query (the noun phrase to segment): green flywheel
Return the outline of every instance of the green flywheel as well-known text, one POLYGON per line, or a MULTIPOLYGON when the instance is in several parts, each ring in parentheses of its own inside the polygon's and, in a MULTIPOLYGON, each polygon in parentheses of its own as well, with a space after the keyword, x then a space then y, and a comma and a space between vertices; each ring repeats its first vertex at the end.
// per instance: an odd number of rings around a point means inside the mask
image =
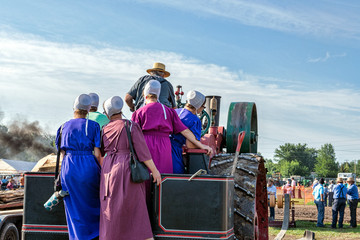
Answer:
POLYGON ((257 138, 258 134, 257 123, 257 117, 256 104, 252 102, 232 102, 229 107, 226 134, 226 148, 228 153, 233 153, 236 151, 237 141, 238 134, 242 131, 245 131, 245 137, 240 150, 241 153, 257 153, 257 138))

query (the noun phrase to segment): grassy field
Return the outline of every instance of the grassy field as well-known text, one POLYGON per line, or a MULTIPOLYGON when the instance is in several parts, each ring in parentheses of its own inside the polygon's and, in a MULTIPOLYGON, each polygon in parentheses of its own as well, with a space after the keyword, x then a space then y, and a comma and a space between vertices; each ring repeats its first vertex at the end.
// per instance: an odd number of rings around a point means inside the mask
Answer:
MULTIPOLYGON (((298 220, 300 221, 296 221, 296 228, 289 228, 287 231, 284 239, 298 239, 302 237, 306 229, 316 233, 315 234, 315 237, 317 240, 322 239, 343 240, 356 239, 360 239, 360 227, 353 229, 349 227, 349 224, 344 224, 344 229, 331 229, 331 223, 325 223, 326 228, 321 228, 315 227, 316 222, 303 221, 298 220)), ((271 240, 280 232, 280 228, 269 227, 269 234, 271 240)))

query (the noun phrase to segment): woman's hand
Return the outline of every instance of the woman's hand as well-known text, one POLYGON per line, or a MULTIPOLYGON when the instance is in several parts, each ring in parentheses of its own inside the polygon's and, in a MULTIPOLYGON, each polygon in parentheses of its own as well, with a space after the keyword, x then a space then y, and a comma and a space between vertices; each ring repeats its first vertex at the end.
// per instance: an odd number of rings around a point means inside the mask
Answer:
POLYGON ((154 183, 155 181, 158 187, 161 183, 161 175, 160 173, 156 168, 153 172, 152 170, 152 175, 154 180, 153 181, 154 183))
POLYGON ((208 146, 203 144, 203 149, 207 151, 207 155, 209 155, 213 154, 213 149, 212 148, 208 146))

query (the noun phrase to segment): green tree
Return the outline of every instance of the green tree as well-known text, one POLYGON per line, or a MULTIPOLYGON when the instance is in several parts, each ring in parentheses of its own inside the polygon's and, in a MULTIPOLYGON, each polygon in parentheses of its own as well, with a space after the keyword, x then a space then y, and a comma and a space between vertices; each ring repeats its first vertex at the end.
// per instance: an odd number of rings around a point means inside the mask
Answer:
POLYGON ((299 144, 301 143, 295 144, 287 143, 278 147, 275 151, 274 158, 281 167, 279 168, 284 170, 286 166, 291 167, 292 165, 293 170, 291 170, 292 173, 296 172, 297 173, 303 173, 295 175, 301 175, 303 176, 310 175, 310 172, 313 171, 315 164, 317 154, 317 150, 315 148, 311 148, 307 147, 307 144, 299 144))
POLYGON ((325 177, 337 177, 337 174, 339 169, 338 164, 336 161, 335 153, 334 148, 331 144, 328 143, 321 146, 320 150, 318 150, 318 155, 316 159, 315 170, 318 176, 325 177))
POLYGON ((293 175, 297 175, 304 176, 308 174, 309 170, 306 166, 301 166, 301 165, 298 161, 294 160, 295 161, 289 161, 291 162, 286 161, 280 165, 280 171, 281 175, 286 176, 284 177, 289 177, 293 175))
POLYGON ((352 172, 351 166, 349 162, 343 162, 340 166, 339 168, 339 172, 344 173, 348 173, 352 172))
POLYGON ((268 174, 272 175, 273 173, 278 172, 279 172, 280 168, 279 170, 279 166, 278 164, 273 162, 272 159, 265 159, 265 167, 267 168, 268 174))

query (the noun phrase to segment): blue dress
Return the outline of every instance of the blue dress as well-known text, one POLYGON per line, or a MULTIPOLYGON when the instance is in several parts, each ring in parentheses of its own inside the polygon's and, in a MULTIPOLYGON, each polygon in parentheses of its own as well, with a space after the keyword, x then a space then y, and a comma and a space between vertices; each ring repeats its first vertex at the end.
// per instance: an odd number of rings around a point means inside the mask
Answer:
MULTIPOLYGON (((184 167, 183 159, 182 154, 182 146, 186 143, 186 139, 182 134, 178 133, 171 136, 172 157, 173 163, 173 173, 183 174, 185 170, 184 167)), ((184 108, 179 108, 181 109, 175 109, 176 112, 180 118, 183 124, 194 134, 196 139, 200 141, 201 135, 201 122, 199 118, 194 114, 188 110, 184 108)))
MULTIPOLYGON (((99 235, 99 227, 100 205, 99 193, 100 177, 101 168, 97 160, 93 154, 94 147, 100 148, 100 129, 99 124, 91 120, 87 120, 82 118, 73 119, 65 123, 63 127, 61 142, 61 147, 66 153, 62 162, 61 171, 61 182, 63 190, 68 191, 69 195, 64 198, 65 209, 69 233, 69 239, 80 240, 87 240, 95 238, 99 235), (86 136, 86 121, 88 121, 87 132, 86 136)), ((59 139, 60 127, 57 133, 56 145, 59 139)))

